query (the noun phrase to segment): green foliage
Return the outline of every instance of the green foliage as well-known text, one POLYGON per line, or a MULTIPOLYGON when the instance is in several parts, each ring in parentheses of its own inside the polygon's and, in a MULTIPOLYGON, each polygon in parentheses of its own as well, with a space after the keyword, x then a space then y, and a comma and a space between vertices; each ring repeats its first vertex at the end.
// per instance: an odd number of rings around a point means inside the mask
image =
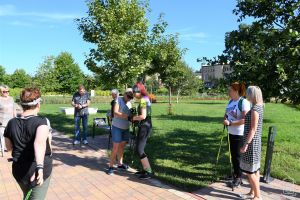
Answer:
POLYGON ((83 78, 84 78, 83 74, 80 69, 78 64, 74 62, 74 60, 71 54, 67 52, 63 52, 55 58, 54 63, 54 74, 59 87, 55 89, 57 90, 56 91, 61 93, 64 94, 71 94, 78 90, 77 89, 77 88, 79 84, 83 84, 83 78))
POLYGON ((168 89, 164 87, 159 87, 161 88, 157 89, 156 93, 159 95, 167 95, 168 93, 168 89))
POLYGON ((7 83, 11 88, 22 88, 27 87, 31 85, 32 85, 32 80, 31 76, 26 73, 24 69, 16 69, 13 74, 9 76, 9 80, 8 78, 7 83))
POLYGON ((107 90, 95 90, 95 95, 98 96, 111 96, 111 91, 107 90))
POLYGON ((89 69, 100 76, 101 80, 107 84, 119 86, 125 84, 132 84, 136 79, 144 70, 147 65, 149 65, 148 34, 148 22, 145 16, 148 5, 137 0, 105 0, 101 1, 95 0, 91 0, 87 1, 88 9, 88 16, 77 20, 78 28, 83 35, 83 39, 88 42, 95 44, 96 48, 91 49, 85 63, 89 69))
POLYGON ((15 101, 19 99, 20 99, 20 95, 22 88, 10 88, 9 91, 10 91, 9 95, 14 98, 15 101))
POLYGON ((299 23, 300 1, 296 0, 283 1, 279 0, 264 0, 260 1, 244 0, 238 1, 234 14, 239 15, 239 22, 248 17, 252 17, 256 20, 250 25, 240 24, 239 29, 227 33, 225 41, 226 47, 224 52, 235 71, 229 79, 243 81, 249 84, 259 85, 262 89, 264 97, 268 100, 270 97, 283 98, 287 98, 296 104, 300 102, 300 69, 299 65, 300 55, 300 28, 299 23))
POLYGON ((34 84, 39 87, 41 91, 43 94, 48 93, 55 91, 59 91, 59 87, 60 88, 58 80, 56 76, 55 69, 54 60, 55 62, 55 57, 53 56, 49 56, 45 58, 42 64, 38 68, 34 77, 34 84))
POLYGON ((5 74, 6 76, 5 68, 4 67, 0 65, 0 83, 4 83, 5 81, 5 74))
POLYGON ((187 96, 191 96, 196 94, 199 90, 199 89, 203 88, 203 82, 196 77, 192 68, 189 67, 185 62, 181 61, 180 60, 177 64, 178 68, 178 74, 177 79, 173 86, 173 89, 177 91, 177 95, 179 96, 181 94, 187 96))
POLYGON ((158 90, 160 86, 159 79, 157 74, 150 76, 146 78, 145 85, 147 89, 150 93, 157 93, 157 89, 158 90))

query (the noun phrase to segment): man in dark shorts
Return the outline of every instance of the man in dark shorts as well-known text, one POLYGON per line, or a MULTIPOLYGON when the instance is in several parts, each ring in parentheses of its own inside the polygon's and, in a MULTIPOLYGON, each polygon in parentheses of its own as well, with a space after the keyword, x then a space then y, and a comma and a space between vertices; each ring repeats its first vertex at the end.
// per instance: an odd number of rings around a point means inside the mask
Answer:
POLYGON ((90 101, 91 101, 89 93, 85 91, 85 89, 83 85, 79 85, 78 88, 78 92, 76 92, 73 96, 72 101, 72 105, 75 109, 74 110, 75 132, 75 138, 73 143, 74 145, 79 144, 80 144, 81 140, 80 129, 80 121, 82 121, 83 131, 83 144, 88 144, 87 138, 88 120, 88 114, 89 116, 88 109, 89 104, 90 106, 90 101))

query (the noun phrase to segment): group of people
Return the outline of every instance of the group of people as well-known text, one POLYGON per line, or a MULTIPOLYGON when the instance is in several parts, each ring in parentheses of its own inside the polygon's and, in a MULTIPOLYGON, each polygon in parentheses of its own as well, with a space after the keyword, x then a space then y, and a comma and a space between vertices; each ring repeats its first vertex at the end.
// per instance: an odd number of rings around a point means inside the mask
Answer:
MULTIPOLYGON (((144 150, 152 129, 151 112, 151 103, 145 86, 140 81, 131 88, 127 88, 123 96, 119 96, 119 92, 116 88, 111 91, 112 98, 110 115, 112 127, 111 129, 113 146, 110 158, 110 163, 106 174, 113 175, 115 170, 114 165, 117 157, 117 169, 126 170, 129 168, 127 164, 123 163, 123 159, 124 149, 129 140, 130 135, 129 131, 131 124, 136 124, 138 129, 135 143, 136 151, 142 165, 142 169, 135 174, 141 179, 148 179, 152 177, 153 173, 147 156, 144 150), (133 99, 137 103, 137 107, 133 107, 132 103, 133 99), (132 109, 137 110, 134 114, 132 109)), ((89 93, 85 91, 84 85, 80 85, 77 92, 73 96, 71 104, 74 108, 75 131, 73 144, 76 145, 81 143, 88 144, 87 138, 88 118, 88 106, 90 105, 91 99, 89 93), (83 132, 81 140, 80 127, 80 122, 82 122, 83 132)))
POLYGON ((138 129, 135 146, 137 155, 138 155, 142 165, 142 170, 136 172, 140 179, 149 179, 153 174, 148 158, 144 151, 146 144, 147 140, 151 133, 152 128, 151 113, 151 103, 144 85, 142 83, 138 83, 132 88, 128 88, 125 92, 123 96, 119 96, 117 90, 112 90, 112 96, 114 99, 111 104, 112 108, 111 110, 112 120, 112 138, 113 146, 111 154, 110 159, 109 167, 107 172, 110 176, 114 174, 114 164, 117 157, 118 161, 117 169, 127 170, 129 166, 123 163, 123 154, 125 145, 129 142, 129 131, 131 123, 137 125, 138 129), (137 108, 132 105, 131 101, 134 97, 138 104, 137 108))
MULTIPOLYGON (((9 89, 7 86, 1 86, 0 109, 0 118, 2 125, 1 134, 4 132, 5 142, 6 149, 12 152, 12 172, 14 177, 18 183, 24 194, 24 198, 33 199, 44 199, 49 185, 52 169, 51 127, 48 119, 38 115, 42 101, 39 89, 35 88, 26 88, 21 91, 20 98, 20 103, 23 109, 23 113, 19 116, 16 116, 14 100, 8 95, 9 89)), ((242 182, 241 176, 243 172, 247 174, 251 188, 250 192, 241 197, 246 198, 261 199, 259 186, 262 124, 263 118, 263 102, 262 93, 259 87, 255 86, 249 86, 246 91, 245 84, 233 83, 229 88, 229 92, 230 100, 226 108, 223 122, 228 128, 234 174, 233 186, 239 186, 242 182)), ((129 141, 129 133, 130 125, 133 124, 138 128, 136 139, 136 152, 142 164, 142 169, 135 173, 142 179, 147 179, 152 177, 153 173, 145 149, 146 144, 152 130, 151 109, 151 103, 145 87, 142 83, 138 83, 131 88, 127 88, 123 96, 119 96, 118 90, 112 90, 113 101, 111 103, 112 135, 113 146, 108 169, 106 174, 113 175, 115 170, 114 164, 117 164, 117 169, 123 170, 127 170, 128 166, 123 161, 124 148, 129 141), (136 104, 131 103, 134 98, 136 104)), ((88 110, 91 100, 90 95, 85 91, 84 86, 80 85, 77 92, 73 95, 72 102, 74 109, 75 135, 74 145, 78 144, 82 141, 87 145, 88 110), (83 128, 83 136, 81 139, 80 128, 80 122, 82 122, 83 128)))
POLYGON ((230 150, 234 172, 232 185, 236 187, 243 183, 241 177, 243 172, 247 175, 251 188, 250 192, 240 196, 245 199, 261 199, 260 188, 259 184, 260 178, 261 143, 263 116, 263 99, 261 89, 257 86, 249 86, 246 91, 245 85, 241 83, 235 82, 229 88, 229 92, 230 100, 226 108, 226 111, 224 117, 224 125, 228 127, 230 146, 230 150), (246 95, 247 99, 244 98, 246 95))

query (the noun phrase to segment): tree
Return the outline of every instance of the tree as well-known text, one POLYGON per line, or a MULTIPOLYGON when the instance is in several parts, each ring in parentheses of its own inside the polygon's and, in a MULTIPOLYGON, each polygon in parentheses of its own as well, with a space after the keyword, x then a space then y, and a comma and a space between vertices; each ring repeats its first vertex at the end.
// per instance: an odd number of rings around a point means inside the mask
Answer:
POLYGON ((224 52, 234 69, 231 79, 242 80, 250 84, 259 85, 262 89, 265 98, 268 99, 271 97, 282 98, 288 98, 294 103, 300 103, 300 69, 299 65, 300 55, 300 38, 299 34, 300 30, 299 22, 300 22, 300 0, 289 0, 285 1, 277 0, 264 0, 260 1, 244 0, 238 1, 234 14, 239 16, 238 22, 248 17, 252 17, 256 20, 250 25, 241 24, 238 30, 234 30, 227 34, 225 39, 226 47, 224 52))
POLYGON ((154 74, 154 75, 146 77, 145 81, 145 85, 148 91, 150 91, 151 94, 156 92, 159 88, 160 87, 160 83, 159 79, 158 74, 154 74))
POLYGON ((59 89, 58 80, 56 77, 55 70, 54 62, 55 58, 54 56, 49 56, 45 58, 43 62, 39 67, 34 77, 34 81, 35 85, 39 87, 43 93, 52 92, 53 92, 59 89))
POLYGON ((104 82, 114 84, 118 87, 121 85, 133 83, 140 74, 145 70, 146 66, 150 63, 149 59, 148 30, 148 21, 145 16, 148 6, 147 2, 142 2, 138 0, 88 0, 88 16, 77 20, 78 28, 83 35, 83 39, 88 42, 95 44, 96 47, 91 49, 89 54, 85 62, 89 70, 99 75, 104 82))
POLYGON ((84 76, 78 64, 74 62, 74 60, 71 54, 67 52, 63 52, 57 56, 54 61, 54 72, 56 79, 57 82, 59 86, 56 90, 58 92, 63 93, 70 94, 77 90, 77 88, 79 84, 83 84, 84 78, 84 76))
POLYGON ((28 86, 31 85, 32 81, 32 80, 31 76, 26 73, 24 69, 16 69, 12 75, 10 76, 8 85, 12 88, 23 88, 28 86))
POLYGON ((178 82, 178 87, 176 87, 180 90, 179 93, 180 94, 189 96, 194 95, 202 89, 203 89, 203 82, 198 78, 197 77, 194 72, 193 69, 188 66, 187 63, 181 61, 181 62, 178 63, 182 63, 184 72, 183 75, 183 77, 178 82))
POLYGON ((4 83, 5 81, 6 72, 4 67, 1 65, 0 66, 0 83, 4 83))
POLYGON ((169 114, 173 113, 172 112, 171 95, 172 97, 172 88, 174 88, 178 82, 178 79, 183 76, 183 72, 180 65, 177 64, 181 59, 184 50, 180 50, 178 46, 178 35, 168 35, 166 36, 161 36, 158 40, 153 43, 153 50, 151 68, 148 72, 155 73, 159 73, 159 76, 163 83, 169 90, 169 114))

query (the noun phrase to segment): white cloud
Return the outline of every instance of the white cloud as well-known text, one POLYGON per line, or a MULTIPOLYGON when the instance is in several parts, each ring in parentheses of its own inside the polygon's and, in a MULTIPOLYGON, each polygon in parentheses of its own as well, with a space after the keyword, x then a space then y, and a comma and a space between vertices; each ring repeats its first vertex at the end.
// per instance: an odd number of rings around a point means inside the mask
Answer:
POLYGON ((5 16, 20 17, 18 16, 27 17, 32 17, 33 19, 38 18, 43 21, 67 21, 72 20, 76 18, 80 18, 81 16, 77 14, 63 13, 56 13, 38 12, 18 12, 15 6, 13 5, 8 4, 6 5, 0 5, 0 16, 5 16))
POLYGON ((0 16, 8 16, 13 14, 14 12, 15 14, 15 7, 12 5, 6 4, 8 5, 0 5, 0 16))
POLYGON ((8 22, 7 24, 15 26, 20 26, 29 27, 34 25, 31 23, 26 22, 22 21, 10 21, 12 22, 8 22))

